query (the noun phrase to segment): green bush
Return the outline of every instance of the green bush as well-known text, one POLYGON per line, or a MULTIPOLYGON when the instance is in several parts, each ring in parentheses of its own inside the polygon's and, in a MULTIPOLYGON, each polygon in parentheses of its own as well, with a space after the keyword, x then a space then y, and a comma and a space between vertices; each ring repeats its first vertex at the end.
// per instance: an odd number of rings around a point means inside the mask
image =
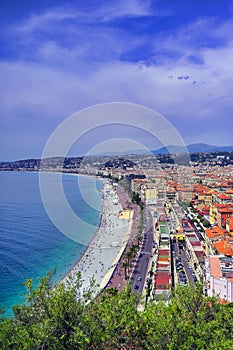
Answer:
POLYGON ((200 285, 180 287, 172 291, 169 301, 161 300, 155 303, 151 302, 142 311, 140 306, 142 302, 139 296, 132 293, 129 287, 119 293, 114 289, 104 290, 97 298, 93 299, 91 289, 80 299, 80 276, 70 282, 66 287, 62 284, 57 284, 52 290, 49 273, 45 278, 41 278, 39 286, 33 291, 32 286, 32 280, 26 281, 27 295, 25 304, 14 307, 14 318, 1 318, 0 341, 1 350, 12 349, 66 350, 83 349, 131 349, 186 350, 190 349, 227 350, 233 348, 233 309, 232 304, 224 305, 219 304, 215 298, 208 298, 203 295, 203 287, 200 285))

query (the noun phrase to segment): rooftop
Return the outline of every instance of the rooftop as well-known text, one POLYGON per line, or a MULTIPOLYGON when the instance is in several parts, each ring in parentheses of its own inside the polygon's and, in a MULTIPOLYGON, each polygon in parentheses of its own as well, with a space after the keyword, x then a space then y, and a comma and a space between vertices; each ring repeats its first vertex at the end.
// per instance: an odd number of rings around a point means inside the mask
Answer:
POLYGON ((218 241, 214 243, 214 246, 218 253, 219 254, 224 254, 225 256, 229 256, 233 257, 233 250, 231 244, 228 240, 221 240, 223 241, 218 241))

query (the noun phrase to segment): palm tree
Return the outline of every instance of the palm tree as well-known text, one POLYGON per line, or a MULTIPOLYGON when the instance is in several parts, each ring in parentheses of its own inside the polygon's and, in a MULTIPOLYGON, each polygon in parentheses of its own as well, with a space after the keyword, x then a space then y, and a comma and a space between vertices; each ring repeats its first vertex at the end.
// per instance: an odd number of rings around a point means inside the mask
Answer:
POLYGON ((134 258, 136 255, 137 249, 138 251, 138 246, 134 244, 133 244, 131 248, 133 255, 134 258))
POLYGON ((125 257, 126 257, 128 261, 128 265, 130 266, 130 263, 132 259, 134 256, 132 249, 130 248, 125 255, 125 257))
POLYGON ((139 248, 139 244, 142 239, 142 234, 139 233, 137 236, 137 244, 139 248))
POLYGON ((125 276, 125 280, 129 279, 128 278, 127 273, 127 269, 129 266, 130 265, 126 262, 122 262, 122 267, 124 268, 125 276))

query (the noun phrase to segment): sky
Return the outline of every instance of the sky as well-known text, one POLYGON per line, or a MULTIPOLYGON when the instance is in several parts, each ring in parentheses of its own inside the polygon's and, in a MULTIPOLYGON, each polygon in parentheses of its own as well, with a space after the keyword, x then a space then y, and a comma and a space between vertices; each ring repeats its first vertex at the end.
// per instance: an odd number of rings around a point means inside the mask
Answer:
MULTIPOLYGON (((11 160, 40 157, 48 139, 55 129, 71 115, 79 111, 101 103, 122 102, 141 105, 158 112, 175 128, 187 145, 200 142, 215 145, 232 145, 233 112, 233 4, 231 0, 108 0, 78 0, 74 1, 48 0, 1 0, 0 33, 0 160, 11 160)), ((107 139, 118 138, 131 139, 134 148, 135 142, 152 149, 157 149, 160 143, 143 130, 120 126, 114 127, 109 125, 84 135, 73 153, 80 156, 107 139)), ((153 134, 156 125, 150 125, 153 134)), ((101 115, 98 121, 101 125, 101 115)))

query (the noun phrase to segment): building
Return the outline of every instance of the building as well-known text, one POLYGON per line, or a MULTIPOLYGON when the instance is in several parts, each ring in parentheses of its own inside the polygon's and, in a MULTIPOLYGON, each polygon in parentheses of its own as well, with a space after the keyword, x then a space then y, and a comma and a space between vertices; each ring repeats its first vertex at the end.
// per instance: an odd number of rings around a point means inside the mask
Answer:
POLYGON ((168 188, 166 191, 166 199, 169 201, 174 202, 176 199, 176 190, 173 188, 168 188))
POLYGON ((193 198, 193 191, 191 186, 177 186, 177 193, 178 201, 185 202, 191 202, 193 198))
POLYGON ((204 239, 205 237, 205 251, 206 255, 210 255, 217 254, 217 252, 215 248, 215 243, 219 241, 224 241, 226 237, 227 233, 227 231, 220 227, 216 226, 214 226, 214 227, 206 229, 204 239))
POLYGON ((226 229, 230 234, 233 238, 233 218, 228 218, 226 221, 226 229))
POLYGON ((154 183, 151 183, 147 184, 143 184, 141 187, 141 198, 143 202, 148 205, 152 204, 156 204, 157 202, 158 192, 157 187, 154 183))
POLYGON ((186 248, 190 258, 194 265, 198 267, 197 272, 200 276, 202 274, 202 270, 199 268, 200 264, 202 265, 204 261, 205 253, 204 247, 197 236, 195 232, 188 232, 190 233, 186 233, 186 248))
POLYGON ((221 227, 225 228, 226 226, 226 219, 233 217, 233 205, 227 204, 219 204, 213 203, 210 207, 210 223, 212 224, 216 224, 221 227))
POLYGON ((207 186, 199 185, 194 185, 194 189, 195 197, 196 200, 198 205, 210 206, 212 203, 212 196, 213 190, 210 190, 207 186))
POLYGON ((233 257, 232 241, 228 240, 230 239, 226 239, 224 240, 215 242, 213 246, 217 254, 220 255, 222 254, 226 256, 230 256, 233 257))
POLYGON ((233 218, 233 208, 227 207, 225 208, 220 208, 217 210, 216 219, 216 223, 223 228, 226 228, 226 220, 229 218, 233 218))
POLYGON ((228 196, 224 193, 218 192, 213 192, 212 197, 212 203, 221 204, 225 204, 232 203, 232 198, 228 196))
POLYGON ((120 211, 118 217, 120 218, 118 219, 122 219, 131 220, 133 217, 134 211, 130 209, 125 209, 120 211))
POLYGON ((205 278, 205 288, 207 295, 211 297, 216 296, 220 298, 221 300, 225 300, 229 302, 233 302, 233 258, 222 255, 221 256, 211 255, 206 258, 205 265, 205 271, 206 269, 205 278))

